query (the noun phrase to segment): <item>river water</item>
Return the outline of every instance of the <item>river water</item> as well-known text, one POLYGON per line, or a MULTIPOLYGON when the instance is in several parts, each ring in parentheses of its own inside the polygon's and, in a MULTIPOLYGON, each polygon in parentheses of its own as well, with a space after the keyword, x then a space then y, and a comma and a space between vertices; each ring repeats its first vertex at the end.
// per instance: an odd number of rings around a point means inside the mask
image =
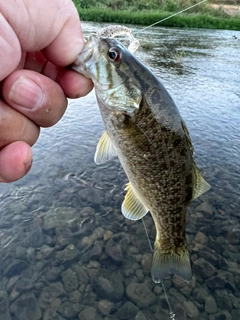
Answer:
MULTIPOLYGON (((142 222, 126 221, 120 211, 126 179, 117 158, 101 166, 95 165, 93 158, 97 143, 104 129, 93 91, 85 98, 69 101, 69 107, 63 119, 53 128, 43 129, 40 138, 33 148, 34 160, 30 174, 13 184, 0 184, 0 318, 6 320, 61 320, 65 319, 96 320, 113 320, 122 319, 141 320, 170 319, 169 311, 161 284, 153 283, 150 276, 151 252, 142 222)), ((187 238, 191 255, 194 276, 189 285, 176 277, 170 277, 163 282, 176 320, 194 319, 227 320, 240 320, 240 227, 239 223, 240 193, 240 42, 240 32, 220 30, 174 29, 155 27, 137 35, 143 44, 152 45, 151 49, 140 48, 137 55, 159 78, 173 97, 188 127, 195 150, 196 161, 205 178, 212 186, 211 190, 193 202, 189 208, 187 220, 187 238)), ((152 244, 154 240, 155 230, 151 216, 143 218, 152 244)), ((83 29, 86 35, 99 29, 102 25, 83 22, 83 29)), ((135 32, 141 27, 134 27, 135 32)))

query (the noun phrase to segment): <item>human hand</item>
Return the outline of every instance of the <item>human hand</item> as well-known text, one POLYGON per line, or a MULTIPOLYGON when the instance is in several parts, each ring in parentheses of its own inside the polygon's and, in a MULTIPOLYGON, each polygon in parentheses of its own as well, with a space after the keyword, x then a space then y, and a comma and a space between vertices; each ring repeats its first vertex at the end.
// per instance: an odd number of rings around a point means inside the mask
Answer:
POLYGON ((84 45, 84 41, 78 14, 71 0, 43 0, 39 1, 25 0, 9 0, 0 2, 0 182, 9 182, 17 180, 26 174, 31 167, 32 157, 31 147, 36 141, 39 135, 40 127, 46 127, 54 125, 63 115, 67 106, 67 97, 74 98, 86 95, 93 88, 90 80, 66 68, 69 64, 73 63, 84 45))

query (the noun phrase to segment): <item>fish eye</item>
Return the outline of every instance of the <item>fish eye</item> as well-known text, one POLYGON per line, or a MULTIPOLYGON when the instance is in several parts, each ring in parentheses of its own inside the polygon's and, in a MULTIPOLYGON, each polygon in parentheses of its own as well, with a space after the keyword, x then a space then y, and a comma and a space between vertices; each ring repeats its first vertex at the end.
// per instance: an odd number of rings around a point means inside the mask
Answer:
POLYGON ((113 47, 111 48, 110 48, 108 52, 108 56, 111 61, 118 62, 121 58, 122 54, 120 50, 118 48, 114 47, 113 47))

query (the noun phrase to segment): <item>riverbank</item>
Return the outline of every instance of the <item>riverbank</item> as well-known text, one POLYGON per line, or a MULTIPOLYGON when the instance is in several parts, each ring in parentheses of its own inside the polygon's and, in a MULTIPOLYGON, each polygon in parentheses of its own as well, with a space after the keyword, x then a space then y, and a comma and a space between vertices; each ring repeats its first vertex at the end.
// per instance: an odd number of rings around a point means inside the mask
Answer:
MULTIPOLYGON (((235 15, 226 13, 222 7, 212 7, 204 7, 201 13, 201 10, 189 13, 180 14, 164 21, 158 25, 172 27, 197 28, 222 29, 236 30, 240 30, 240 10, 232 11, 238 15, 235 15)), ((173 14, 175 11, 147 10, 141 10, 137 11, 109 9, 98 7, 83 8, 78 0, 74 0, 76 6, 82 21, 106 22, 109 23, 132 24, 145 25, 149 25, 166 18, 173 14)))

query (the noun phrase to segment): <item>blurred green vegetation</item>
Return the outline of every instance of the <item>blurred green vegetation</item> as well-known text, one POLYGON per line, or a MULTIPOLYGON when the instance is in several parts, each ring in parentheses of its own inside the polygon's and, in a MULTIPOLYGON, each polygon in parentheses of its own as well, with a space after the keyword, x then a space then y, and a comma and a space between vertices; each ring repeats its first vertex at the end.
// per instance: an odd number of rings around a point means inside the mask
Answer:
MULTIPOLYGON (((141 0, 137 1, 127 0, 102 0, 98 1, 94 0, 73 0, 80 14, 81 20, 88 21, 122 23, 145 25, 149 25, 167 17, 174 13, 178 12, 199 2, 198 0, 141 0)), ((206 28, 227 29, 240 30, 240 16, 231 16, 224 12, 221 7, 218 10, 211 7, 209 2, 205 2, 189 10, 184 13, 171 18, 161 23, 162 26, 185 27, 206 28)), ((231 1, 236 1, 235 3, 239 5, 237 0, 228 0, 231 1)), ((215 3, 219 3, 219 0, 216 0, 215 3)))

